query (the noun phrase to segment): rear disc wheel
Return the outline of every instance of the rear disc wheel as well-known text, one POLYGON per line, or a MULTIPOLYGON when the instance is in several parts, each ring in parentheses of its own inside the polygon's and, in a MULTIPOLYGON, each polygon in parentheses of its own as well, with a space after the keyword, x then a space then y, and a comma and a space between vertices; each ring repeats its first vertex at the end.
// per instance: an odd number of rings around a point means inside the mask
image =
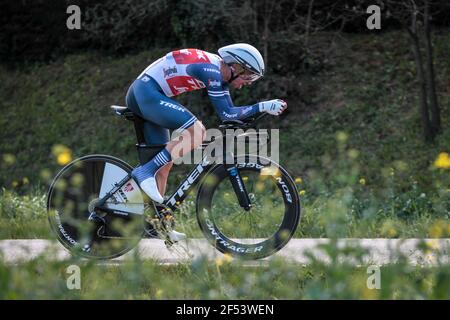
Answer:
POLYGON ((107 155, 90 155, 75 160, 63 168, 57 175, 50 186, 47 197, 47 207, 49 222, 59 241, 74 254, 88 258, 103 259, 110 259, 123 255, 134 247, 143 236, 144 214, 145 207, 143 194, 133 179, 124 184, 105 204, 106 208, 130 212, 130 215, 113 215, 99 211, 94 211, 97 202, 130 172, 133 168, 121 160, 107 155))

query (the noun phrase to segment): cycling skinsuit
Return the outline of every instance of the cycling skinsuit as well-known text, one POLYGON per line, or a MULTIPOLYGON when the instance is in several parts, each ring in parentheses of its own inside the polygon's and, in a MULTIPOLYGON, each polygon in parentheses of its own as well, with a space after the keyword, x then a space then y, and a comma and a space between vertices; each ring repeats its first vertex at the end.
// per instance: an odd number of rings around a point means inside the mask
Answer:
POLYGON ((220 69, 221 58, 217 55, 196 49, 184 49, 171 52, 153 63, 144 70, 129 88, 126 98, 126 103, 129 108, 146 120, 144 126, 144 133, 147 144, 166 144, 169 140, 169 129, 181 131, 193 125, 197 119, 194 115, 183 106, 171 98, 185 92, 206 88, 209 96, 219 116, 223 120, 243 119, 259 113, 259 104, 238 107, 234 106, 230 97, 228 84, 223 82, 220 69))

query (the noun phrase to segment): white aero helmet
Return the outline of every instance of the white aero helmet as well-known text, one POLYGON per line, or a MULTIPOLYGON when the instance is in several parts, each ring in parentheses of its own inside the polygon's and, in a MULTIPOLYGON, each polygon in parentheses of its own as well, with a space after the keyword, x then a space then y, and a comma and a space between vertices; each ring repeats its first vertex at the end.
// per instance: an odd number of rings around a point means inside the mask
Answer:
POLYGON ((265 67, 263 58, 259 51, 254 47, 248 44, 244 43, 237 43, 231 45, 225 46, 218 49, 219 54, 226 64, 236 63, 240 65, 245 69, 251 71, 255 76, 253 81, 263 76, 264 75, 265 67))

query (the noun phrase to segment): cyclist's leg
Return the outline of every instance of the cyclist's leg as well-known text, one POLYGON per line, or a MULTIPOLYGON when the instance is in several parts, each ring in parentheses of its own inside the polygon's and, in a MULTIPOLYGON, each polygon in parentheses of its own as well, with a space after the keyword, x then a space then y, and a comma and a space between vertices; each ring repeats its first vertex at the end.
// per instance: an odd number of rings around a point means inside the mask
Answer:
MULTIPOLYGON (((156 125, 150 122, 146 122, 144 125, 144 131, 147 144, 166 144, 166 148, 171 155, 172 160, 174 160, 182 156, 200 145, 204 139, 205 129, 201 122, 197 120, 195 123, 186 129, 175 139, 169 141, 169 130, 156 125)), ((168 176, 173 165, 173 161, 171 161, 158 170, 156 177, 158 188, 162 196, 165 193, 168 176)))
POLYGON ((148 121, 145 126, 145 135, 147 143, 158 144, 164 144, 168 142, 167 148, 171 153, 175 146, 177 146, 178 142, 186 144, 179 152, 172 154, 172 158, 175 159, 181 156, 200 145, 203 140, 205 132, 205 128, 201 123, 190 111, 176 101, 164 95, 162 91, 154 80, 150 79, 149 81, 136 80, 127 94, 127 104, 130 109, 135 112, 148 121), (166 128, 176 130, 182 134, 184 139, 177 139, 169 142, 169 132, 166 128))
MULTIPOLYGON (((166 145, 170 138, 170 133, 168 129, 157 125, 148 121, 144 121, 144 135, 147 145, 166 145)), ((168 175, 173 165, 173 161, 170 161, 159 170, 156 175, 156 179, 159 191, 161 195, 164 195, 165 193, 167 183, 168 175)))
MULTIPOLYGON (((198 121, 196 117, 180 104, 164 95, 158 88, 157 84, 152 80, 145 82, 141 80, 136 80, 131 91, 127 96, 127 103, 133 111, 132 105, 137 105, 141 116, 150 123, 147 128, 149 142, 155 143, 167 142, 159 140, 155 141, 155 138, 162 135, 160 130, 166 128, 175 129, 180 133, 182 137, 169 142, 166 148, 161 151, 153 160, 143 166, 141 171, 137 170, 137 178, 142 180, 147 177, 149 171, 156 175, 157 172, 161 172, 162 187, 165 186, 168 174, 171 166, 166 166, 171 160, 177 158, 196 147, 202 142, 205 132, 203 125, 198 121), (176 149, 183 151, 179 153, 172 152, 174 148, 180 144, 183 146, 176 149)), ((157 199, 163 198, 156 195, 157 199)))
POLYGON ((173 160, 182 156, 186 153, 199 146, 203 140, 205 132, 205 128, 190 111, 176 101, 164 95, 158 88, 156 83, 152 78, 149 82, 144 83, 138 79, 134 91, 137 103, 144 119, 162 128, 167 128, 175 130, 180 133, 183 138, 175 139, 169 142, 166 147, 171 154, 173 160), (175 147, 180 144, 184 147, 182 148, 178 147, 179 152, 172 152, 175 147), (152 89, 148 90, 150 86, 152 89))
MULTIPOLYGON (((149 121, 145 121, 143 127, 145 141, 147 145, 164 145, 168 143, 170 139, 170 134, 169 130, 149 121)), ((156 176, 157 183, 158 189, 161 195, 165 195, 166 186, 167 182, 168 174, 172 166, 172 162, 169 162, 159 170, 156 176)), ((126 104, 133 112, 137 114, 141 117, 145 119, 139 107, 134 94, 133 84, 129 89, 126 96, 126 104)))

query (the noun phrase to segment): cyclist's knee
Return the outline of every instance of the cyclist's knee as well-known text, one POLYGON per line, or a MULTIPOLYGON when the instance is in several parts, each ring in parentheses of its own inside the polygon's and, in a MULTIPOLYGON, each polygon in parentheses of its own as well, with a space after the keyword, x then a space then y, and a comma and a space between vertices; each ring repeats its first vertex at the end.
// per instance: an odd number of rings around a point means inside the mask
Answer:
POLYGON ((199 129, 199 134, 201 138, 201 142, 202 141, 205 139, 206 135, 206 129, 202 122, 198 120, 197 120, 195 124, 198 125, 199 129))
POLYGON ((198 147, 203 141, 205 139, 206 133, 206 129, 202 123, 198 120, 189 128, 190 135, 191 134, 194 146, 194 147, 198 147))
POLYGON ((205 139, 206 135, 206 129, 204 125, 199 121, 201 120, 197 120, 194 124, 194 139, 196 143, 196 146, 200 145, 205 139))

